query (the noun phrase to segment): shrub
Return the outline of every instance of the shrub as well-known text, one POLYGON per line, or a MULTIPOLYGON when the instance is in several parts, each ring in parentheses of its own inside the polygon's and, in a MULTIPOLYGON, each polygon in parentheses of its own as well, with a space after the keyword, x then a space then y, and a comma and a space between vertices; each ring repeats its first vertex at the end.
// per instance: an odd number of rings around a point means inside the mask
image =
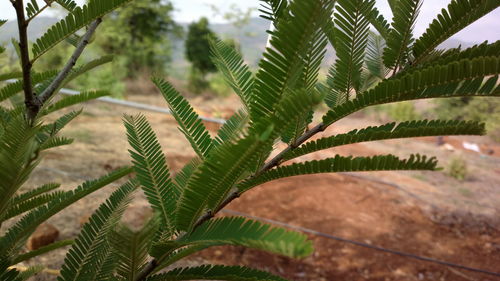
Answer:
MULTIPOLYGON (((20 49, 24 79, 0 89, 0 102, 23 90, 25 103, 11 108, 1 106, 0 157, 0 217, 2 221, 20 215, 20 219, 0 239, 0 281, 28 278, 36 269, 21 273, 9 266, 69 244, 65 242, 24 254, 21 245, 37 226, 80 198, 133 171, 136 176, 116 190, 92 215, 72 244, 60 272, 59 280, 175 280, 198 279, 241 280, 284 280, 277 276, 250 268, 209 265, 160 271, 191 254, 213 246, 234 245, 249 247, 296 258, 305 257, 313 251, 312 242, 303 234, 240 217, 214 217, 221 209, 256 186, 285 177, 321 173, 385 170, 436 170, 436 158, 415 154, 404 160, 390 154, 356 158, 337 156, 317 161, 286 162, 301 156, 342 145, 387 139, 445 135, 484 135, 484 124, 476 121, 416 120, 357 129, 347 133, 327 136, 318 135, 331 125, 347 116, 370 106, 419 99, 470 96, 499 96, 500 88, 497 82, 500 71, 500 49, 497 44, 486 44, 465 50, 435 51, 438 45, 475 20, 500 6, 497 0, 456 0, 435 20, 421 37, 414 39, 411 33, 421 1, 405 0, 394 2, 394 21, 389 25, 376 9, 374 0, 297 0, 293 1, 265 0, 262 11, 276 28, 271 34, 270 44, 255 74, 251 72, 238 52, 220 40, 212 40, 211 53, 213 61, 235 93, 241 98, 243 107, 224 124, 213 139, 187 100, 162 78, 154 77, 153 82, 160 90, 185 136, 197 155, 175 177, 171 173, 161 146, 144 115, 124 116, 133 167, 121 169, 69 192, 55 191, 58 185, 48 184, 23 194, 17 193, 36 165, 43 150, 70 143, 67 139, 57 137, 57 132, 80 112, 71 112, 52 123, 44 124, 43 117, 63 107, 102 95, 102 93, 90 93, 57 101, 51 99, 59 87, 82 68, 73 68, 71 59, 68 69, 43 73, 31 73, 31 63, 74 32, 88 26, 74 55, 86 45, 105 13, 128 1, 124 0, 92 0, 81 11, 72 0, 56 1, 71 11, 67 18, 51 29, 34 44, 31 60, 27 43, 23 1, 14 2, 20 22, 20 49), (373 58, 366 56, 370 22, 387 42, 383 52, 383 64, 392 74, 371 87, 364 87, 362 71, 373 58), (143 191, 155 214, 142 230, 134 232, 120 222, 120 218, 138 188, 143 191), (326 83, 318 83, 317 77, 327 43, 334 46, 338 59, 330 69, 326 83), (312 124, 314 110, 324 101, 330 107, 320 123, 312 124), (273 153, 278 141, 286 143, 286 149, 273 153)), ((28 17, 37 15, 38 8, 31 4, 28 8, 28 17)))
POLYGON ((449 162, 447 171, 450 176, 458 180, 462 181, 466 179, 468 171, 466 162, 462 156, 454 156, 449 162))
POLYGON ((460 98, 437 100, 436 102, 435 115, 441 118, 453 118, 459 120, 465 120, 465 119, 485 122, 488 135, 492 137, 495 141, 500 141, 500 101, 494 98, 478 99, 466 97, 464 98, 460 98))
POLYGON ((402 102, 391 105, 388 109, 389 116, 393 119, 397 121, 405 121, 414 120, 419 118, 419 114, 417 113, 413 104, 414 103, 408 102, 402 102))

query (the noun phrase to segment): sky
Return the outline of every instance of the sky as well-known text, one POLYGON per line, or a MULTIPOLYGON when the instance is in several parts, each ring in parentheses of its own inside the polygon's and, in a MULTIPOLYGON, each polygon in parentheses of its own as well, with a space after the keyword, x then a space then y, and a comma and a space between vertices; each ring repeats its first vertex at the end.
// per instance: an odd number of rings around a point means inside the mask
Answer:
MULTIPOLYGON (((223 19, 214 15, 209 5, 214 5, 220 8, 221 12, 227 10, 230 6, 235 4, 239 7, 244 10, 248 8, 258 8, 260 1, 256 0, 172 0, 174 6, 176 10, 174 14, 175 20, 179 22, 192 22, 203 16, 208 17, 211 22, 223 22, 223 19)), ((493 12, 477 21, 453 37, 459 40, 469 42, 481 42, 485 40, 493 41, 500 40, 500 7, 493 12)), ((423 33, 434 17, 439 13, 442 8, 446 7, 450 0, 426 0, 423 5, 420 12, 420 16, 415 28, 415 35, 417 36, 423 33)), ((0 19, 11 19, 15 18, 15 13, 11 5, 9 0, 0 0, 0 19)), ((377 1, 377 6, 381 12, 387 19, 391 19, 391 13, 387 1, 377 1)), ((81 4, 85 0, 75 0, 81 4)), ((255 17, 259 13, 255 10, 255 17)), ((36 0, 42 3, 42 0, 36 0)))

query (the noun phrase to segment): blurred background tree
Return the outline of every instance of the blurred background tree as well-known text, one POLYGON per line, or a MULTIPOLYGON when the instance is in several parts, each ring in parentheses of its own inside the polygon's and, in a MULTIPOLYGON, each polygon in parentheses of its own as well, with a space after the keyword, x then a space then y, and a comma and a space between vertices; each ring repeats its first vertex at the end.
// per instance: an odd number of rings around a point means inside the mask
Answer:
MULTIPOLYGON (((243 9, 236 4, 232 3, 227 11, 222 11, 217 5, 213 4, 208 4, 209 8, 212 10, 212 14, 216 17, 221 17, 235 28, 239 34, 243 34, 246 36, 256 36, 255 31, 248 32, 244 32, 243 28, 249 24, 252 18, 253 13, 257 9, 251 8, 243 9)), ((231 39, 229 38, 223 38, 226 39, 231 39)))
POLYGON ((170 41, 170 36, 181 36, 182 30, 174 21, 172 17, 173 6, 170 1, 160 0, 137 0, 127 5, 116 12, 110 15, 101 28, 101 34, 96 43, 103 52, 118 55, 124 58, 123 63, 127 71, 126 76, 132 78, 145 71, 149 74, 152 72, 165 74, 169 61, 170 63, 172 45, 170 41))
POLYGON ((203 17, 198 21, 190 24, 188 27, 187 37, 185 43, 185 53, 186 57, 191 64, 191 69, 189 77, 189 87, 193 92, 198 93, 207 88, 209 84, 206 79, 206 75, 211 72, 215 72, 217 69, 210 57, 210 48, 209 37, 215 37, 215 33, 209 28, 209 22, 207 18, 203 17))
POLYGON ((491 136, 495 141, 500 141, 500 99, 488 98, 479 99, 468 97, 461 97, 463 98, 440 99, 435 101, 436 105, 434 111, 438 118, 450 118, 460 120, 471 120, 482 121, 486 123, 486 128, 489 136, 491 136))

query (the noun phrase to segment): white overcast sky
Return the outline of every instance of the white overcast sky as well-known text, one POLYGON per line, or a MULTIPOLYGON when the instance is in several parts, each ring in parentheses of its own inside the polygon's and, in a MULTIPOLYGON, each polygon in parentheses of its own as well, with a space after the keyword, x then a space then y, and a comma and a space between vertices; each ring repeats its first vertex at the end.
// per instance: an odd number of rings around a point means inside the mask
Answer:
MULTIPOLYGON (((182 22, 190 22, 196 20, 202 16, 206 16, 213 22, 223 22, 220 18, 215 17, 208 5, 209 4, 218 6, 223 11, 228 8, 231 4, 236 4, 243 9, 251 7, 257 8, 260 1, 256 0, 172 0, 176 11, 174 14, 175 20, 182 22)), ((475 23, 455 36, 455 38, 463 41, 474 42, 481 42, 485 40, 493 41, 500 40, 500 7, 475 23)), ((446 7, 450 0, 425 0, 422 8, 419 20, 417 23, 415 32, 417 36, 422 33, 433 18, 439 13, 442 8, 446 7)), ((15 18, 15 14, 9 0, 0 0, 0 19, 11 19, 15 18)), ((387 1, 377 1, 377 6, 386 17, 390 18, 390 12, 387 1)), ((85 0, 75 0, 81 4, 85 0)), ((36 0, 42 3, 42 0, 36 0)))

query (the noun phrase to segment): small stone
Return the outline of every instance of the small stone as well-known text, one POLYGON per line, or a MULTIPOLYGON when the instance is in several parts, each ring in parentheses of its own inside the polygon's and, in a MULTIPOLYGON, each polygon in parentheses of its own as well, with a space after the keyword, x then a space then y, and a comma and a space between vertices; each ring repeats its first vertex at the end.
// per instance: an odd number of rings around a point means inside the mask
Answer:
POLYGON ((59 236, 59 232, 57 228, 52 225, 47 223, 43 223, 38 227, 28 240, 27 247, 30 250, 35 250, 42 247, 50 244, 56 241, 59 236))

